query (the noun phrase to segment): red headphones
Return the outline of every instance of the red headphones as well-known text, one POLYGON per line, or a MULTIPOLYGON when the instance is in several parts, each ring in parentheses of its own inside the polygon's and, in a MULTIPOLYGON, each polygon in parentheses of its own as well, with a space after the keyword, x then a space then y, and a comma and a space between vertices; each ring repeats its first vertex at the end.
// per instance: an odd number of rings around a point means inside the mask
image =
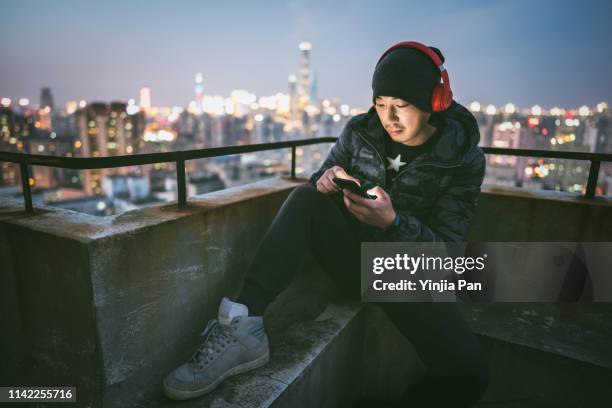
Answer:
POLYGON ((445 111, 452 103, 453 96, 450 84, 448 73, 439 56, 429 47, 421 43, 409 41, 401 42, 394 45, 384 52, 376 64, 377 66, 385 56, 392 51, 399 48, 414 48, 421 51, 429 57, 439 69, 441 74, 442 83, 436 85, 432 94, 432 110, 435 112, 445 111))

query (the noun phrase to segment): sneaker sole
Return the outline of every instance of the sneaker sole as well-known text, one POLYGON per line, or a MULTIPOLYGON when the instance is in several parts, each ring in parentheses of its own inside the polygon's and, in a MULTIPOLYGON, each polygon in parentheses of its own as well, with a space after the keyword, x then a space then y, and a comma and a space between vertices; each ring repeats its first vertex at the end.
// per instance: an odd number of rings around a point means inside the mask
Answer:
POLYGON ((163 385, 163 392, 166 397, 175 400, 183 400, 195 398, 202 396, 212 391, 222 382, 229 377, 253 370, 266 364, 269 360, 269 349, 264 355, 256 359, 233 367, 228 370, 218 377, 218 379, 204 388, 192 391, 178 390, 167 386, 164 380, 163 385))

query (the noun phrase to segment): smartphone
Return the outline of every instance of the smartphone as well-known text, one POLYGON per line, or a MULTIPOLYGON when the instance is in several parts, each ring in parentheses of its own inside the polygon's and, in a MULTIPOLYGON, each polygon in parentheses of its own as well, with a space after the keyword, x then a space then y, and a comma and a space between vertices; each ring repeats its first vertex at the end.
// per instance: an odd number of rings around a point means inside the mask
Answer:
POLYGON ((362 197, 369 199, 374 199, 377 197, 374 195, 367 194, 367 190, 361 187, 355 182, 352 180, 335 177, 334 176, 333 180, 336 185, 343 189, 347 189, 357 194, 362 197))

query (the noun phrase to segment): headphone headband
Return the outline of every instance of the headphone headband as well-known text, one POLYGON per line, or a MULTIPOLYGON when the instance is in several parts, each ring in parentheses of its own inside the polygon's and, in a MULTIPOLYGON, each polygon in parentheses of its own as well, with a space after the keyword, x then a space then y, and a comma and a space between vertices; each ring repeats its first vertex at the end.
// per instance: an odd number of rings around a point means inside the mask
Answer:
POLYGON ((442 88, 439 92, 434 92, 434 97, 432 103, 434 112, 446 109, 452 102, 452 94, 448 72, 444 66, 443 62, 436 52, 429 47, 421 43, 412 41, 405 41, 394 45, 385 51, 379 59, 376 65, 377 66, 385 56, 394 50, 401 48, 413 48, 419 50, 429 57, 432 62, 436 65, 440 72, 442 83, 437 86, 442 88))
POLYGON ((376 65, 378 65, 383 58, 392 51, 399 48, 414 48, 426 54, 434 63, 438 68, 442 67, 441 72, 443 69, 443 63, 439 56, 430 48, 422 43, 411 41, 407 41, 398 43, 387 49, 379 59, 376 65))

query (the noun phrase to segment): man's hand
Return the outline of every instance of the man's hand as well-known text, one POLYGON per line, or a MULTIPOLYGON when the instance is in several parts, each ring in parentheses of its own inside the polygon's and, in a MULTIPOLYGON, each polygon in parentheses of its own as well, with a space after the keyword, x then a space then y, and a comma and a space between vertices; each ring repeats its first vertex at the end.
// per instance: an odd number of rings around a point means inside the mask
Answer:
POLYGON ((360 222, 381 228, 387 228, 395 221, 396 214, 389 195, 381 187, 377 186, 367 191, 370 195, 376 195, 377 199, 369 199, 361 197, 347 189, 343 189, 344 201, 346 207, 360 222))
POLYGON ((358 185, 362 185, 359 180, 347 174, 343 168, 339 166, 333 166, 325 171, 318 179, 316 185, 318 191, 324 194, 329 194, 338 192, 342 189, 333 182, 333 178, 335 177, 347 179, 355 181, 358 185))

